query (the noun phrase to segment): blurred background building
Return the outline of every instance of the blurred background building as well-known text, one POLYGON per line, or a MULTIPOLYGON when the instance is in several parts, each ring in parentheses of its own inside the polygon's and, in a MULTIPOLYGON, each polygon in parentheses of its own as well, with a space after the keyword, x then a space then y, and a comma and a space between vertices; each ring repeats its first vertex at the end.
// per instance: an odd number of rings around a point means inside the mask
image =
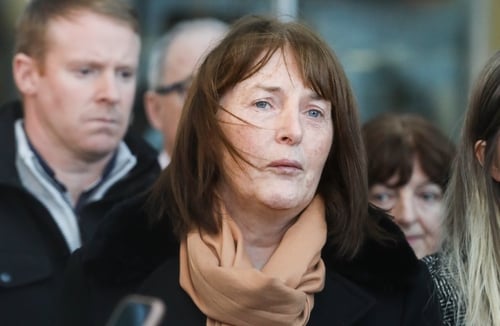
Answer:
MULTIPOLYGON (((145 88, 145 71, 148 52, 156 38, 177 21, 188 18, 213 16, 230 23, 244 14, 277 14, 285 20, 297 19, 305 22, 319 32, 337 53, 350 79, 360 107, 362 121, 384 111, 418 112, 436 122, 446 134, 455 137, 458 133, 471 81, 490 54, 500 47, 500 0, 494 0, 209 0, 129 0, 138 10, 142 23, 143 48, 133 129, 142 133, 147 126, 142 105, 142 94, 145 88)), ((12 46, 15 20, 27 0, 0 0, 0 103, 4 102, 17 96, 11 77, 12 46)))

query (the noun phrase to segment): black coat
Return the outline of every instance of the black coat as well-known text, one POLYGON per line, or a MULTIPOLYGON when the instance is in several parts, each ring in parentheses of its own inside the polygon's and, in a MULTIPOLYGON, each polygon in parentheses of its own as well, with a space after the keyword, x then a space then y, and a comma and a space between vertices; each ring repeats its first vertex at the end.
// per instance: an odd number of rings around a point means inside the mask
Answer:
MULTIPOLYGON (((45 206, 23 187, 15 165, 16 151, 16 143, 14 131, 14 121, 22 117, 22 105, 18 102, 0 109, 0 136, 2 143, 0 150, 0 325, 52 325, 55 312, 54 298, 60 287, 65 266, 70 256, 69 250, 63 236, 45 206)), ((125 177, 110 188, 101 200, 86 205, 79 212, 79 225, 83 243, 89 239, 106 213, 116 204, 149 188, 160 172, 155 151, 140 139, 130 136, 125 137, 127 145, 137 159, 137 164, 125 177)))
MULTIPOLYGON (((152 225, 147 220, 144 205, 144 198, 137 198, 114 210, 112 215, 103 225, 92 242, 75 253, 69 266, 62 301, 62 325, 103 325, 119 299, 127 294, 136 293, 155 296, 162 299, 168 308, 163 325, 205 325, 206 319, 179 285, 178 244, 171 232, 169 223, 165 220, 152 225)), ((333 250, 324 247, 323 256, 326 266, 326 281, 324 290, 315 295, 315 304, 308 325, 440 325, 439 305, 433 294, 434 288, 426 267, 417 260, 398 227, 383 214, 374 210, 373 215, 384 229, 396 235, 397 240, 384 245, 368 239, 357 258, 349 261, 336 258, 333 250)))

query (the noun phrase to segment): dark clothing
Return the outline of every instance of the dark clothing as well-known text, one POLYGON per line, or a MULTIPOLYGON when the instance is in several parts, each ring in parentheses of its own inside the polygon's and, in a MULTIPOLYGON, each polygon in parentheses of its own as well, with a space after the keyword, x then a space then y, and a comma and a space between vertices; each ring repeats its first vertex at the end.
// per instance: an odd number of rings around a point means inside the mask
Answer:
MULTIPOLYGON (((167 309, 162 325, 205 325, 206 319, 179 284, 179 246, 171 232, 170 223, 165 219, 154 223, 148 222, 144 204, 145 198, 139 197, 116 208, 108 219, 101 226, 92 242, 80 249, 73 255, 67 271, 61 308, 63 325, 103 325, 120 298, 127 294, 136 293, 158 297, 165 302, 167 309)), ((440 325, 439 304, 433 294, 433 284, 425 265, 417 260, 398 227, 383 214, 374 211, 373 216, 385 230, 395 235, 396 240, 383 244, 368 239, 359 254, 351 261, 335 257, 335 251, 327 245, 322 253, 326 266, 326 281, 324 290, 315 295, 315 303, 308 325, 440 325)))
MULTIPOLYGON (((23 187, 15 165, 16 155, 16 141, 13 122, 22 117, 21 103, 13 103, 0 109, 0 138, 3 139, 0 149, 0 325, 52 325, 55 313, 54 298, 62 282, 63 271, 70 256, 69 248, 62 234, 45 206, 23 187)), ((128 174, 109 189, 102 199, 85 205, 78 212, 78 221, 81 233, 82 243, 86 242, 92 235, 105 214, 116 204, 147 190, 159 174, 160 170, 156 160, 156 152, 141 140, 130 135, 124 140, 138 162, 128 174)))

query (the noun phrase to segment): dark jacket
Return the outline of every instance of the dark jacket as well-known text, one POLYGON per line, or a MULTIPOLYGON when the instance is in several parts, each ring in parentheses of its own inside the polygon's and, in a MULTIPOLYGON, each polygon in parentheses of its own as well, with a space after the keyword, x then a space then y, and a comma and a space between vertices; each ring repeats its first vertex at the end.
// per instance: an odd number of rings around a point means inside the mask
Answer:
MULTIPOLYGON (((120 298, 127 294, 136 293, 154 296, 163 300, 168 308, 162 325, 205 325, 206 318, 179 285, 178 244, 171 232, 171 227, 166 219, 153 224, 148 222, 144 198, 136 198, 115 210, 98 231, 93 241, 76 252, 73 256, 67 272, 62 300, 62 325, 103 325, 120 298)), ((352 261, 336 258, 335 251, 327 245, 322 253, 326 266, 326 283, 323 291, 315 295, 315 304, 308 325, 440 325, 439 305, 433 294, 433 284, 425 265, 418 261, 398 228, 382 213, 373 211, 373 216, 385 230, 396 235, 397 240, 383 244, 368 239, 359 254, 352 261)))
MULTIPOLYGON (((63 270, 70 256, 69 250, 63 236, 45 206, 27 191, 22 185, 15 165, 16 153, 16 143, 14 131, 14 122, 22 116, 21 104, 17 102, 0 108, 0 136, 2 143, 0 150, 0 325, 52 325, 55 313, 53 299, 62 281, 63 270)), ((83 244, 88 240, 105 214, 116 204, 148 189, 160 172, 155 151, 140 139, 128 135, 125 142, 137 159, 137 164, 125 177, 110 188, 101 200, 88 204, 79 211, 79 223, 83 244)))

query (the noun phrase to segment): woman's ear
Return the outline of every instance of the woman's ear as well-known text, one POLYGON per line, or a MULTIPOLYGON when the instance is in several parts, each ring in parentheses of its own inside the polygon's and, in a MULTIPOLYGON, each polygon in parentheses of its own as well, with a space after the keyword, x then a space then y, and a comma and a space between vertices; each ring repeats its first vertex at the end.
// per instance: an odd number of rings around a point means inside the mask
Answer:
POLYGON ((474 146, 474 149, 476 158, 483 167, 484 165, 484 156, 486 145, 486 141, 482 140, 477 140, 474 146))
MULTIPOLYGON (((478 140, 475 144, 474 149, 476 158, 483 167, 484 167, 484 160, 486 144, 486 141, 482 140, 478 140)), ((492 164, 491 168, 490 173, 492 177, 495 181, 500 182, 500 171, 499 164, 496 159, 492 164)))

